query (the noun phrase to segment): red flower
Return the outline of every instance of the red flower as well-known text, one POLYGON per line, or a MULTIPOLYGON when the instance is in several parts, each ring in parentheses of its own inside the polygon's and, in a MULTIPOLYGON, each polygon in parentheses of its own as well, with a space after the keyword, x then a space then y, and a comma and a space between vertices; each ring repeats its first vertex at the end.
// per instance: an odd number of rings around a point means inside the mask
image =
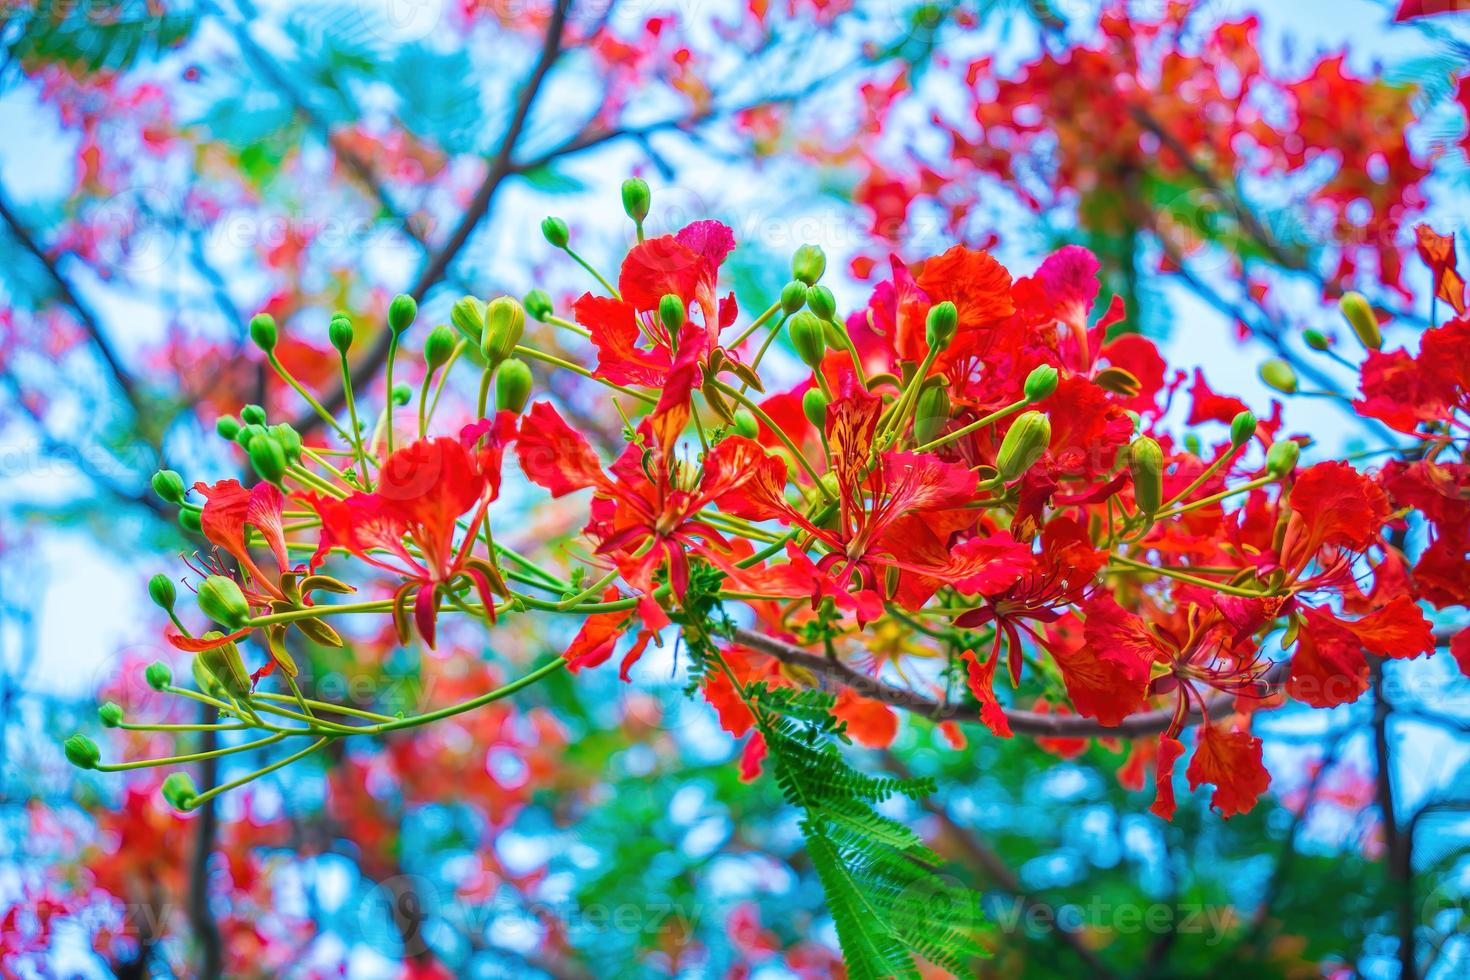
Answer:
POLYGON ((1470 3, 1465 0, 1403 0, 1393 20, 1400 23, 1423 17, 1442 14, 1461 13, 1470 11, 1470 3))
POLYGON ((1355 621, 1347 621, 1322 608, 1303 607, 1297 647, 1292 659, 1287 691, 1292 697, 1314 707, 1331 707, 1356 701, 1368 685, 1368 667, 1363 650, 1387 658, 1412 658, 1433 652, 1435 644, 1432 628, 1419 609, 1409 597, 1400 594, 1382 608, 1355 621))
POLYGON ((1204 723, 1200 726, 1196 752, 1186 771, 1191 789, 1197 789, 1202 783, 1212 783, 1216 787, 1211 798, 1211 806, 1226 818, 1250 811, 1270 784, 1270 777, 1263 764, 1261 739, 1239 730, 1228 730, 1204 723))
POLYGON ((718 269, 735 244, 729 227, 715 221, 701 221, 690 225, 675 235, 649 239, 634 246, 624 261, 619 278, 620 299, 584 294, 574 305, 576 320, 591 331, 591 338, 599 353, 597 375, 615 383, 662 387, 673 368, 675 342, 657 314, 662 296, 671 294, 680 297, 686 310, 698 308, 702 321, 701 360, 717 349, 720 330, 734 321, 737 312, 732 294, 719 301, 716 295, 718 269))
POLYGON ((880 399, 858 388, 829 404, 825 421, 838 505, 836 528, 819 525, 788 504, 784 495, 787 473, 783 459, 762 454, 751 480, 721 497, 720 505, 735 515, 759 520, 776 519, 799 526, 824 543, 829 553, 816 565, 826 582, 814 582, 814 604, 838 582, 836 590, 845 593, 850 580, 858 580, 859 620, 874 619, 883 599, 895 595, 885 586, 887 568, 901 570, 933 583, 924 593, 922 587, 907 594, 910 599, 926 598, 942 582, 967 593, 1005 588, 1025 568, 1027 549, 1006 536, 972 537, 952 546, 935 536, 933 526, 945 527, 941 520, 908 520, 920 514, 934 515, 961 507, 976 496, 976 477, 966 469, 928 454, 885 452, 874 458, 874 441, 882 406, 880 399))
POLYGON ((464 428, 460 440, 444 437, 421 440, 394 452, 383 465, 374 493, 355 493, 345 499, 311 494, 303 498, 321 516, 323 531, 319 555, 334 546, 343 547, 360 559, 406 580, 395 598, 395 616, 411 590, 417 588, 414 615, 418 631, 428 645, 434 647, 438 590, 463 574, 473 581, 488 612, 493 616, 493 592, 504 589, 492 564, 471 556, 488 504, 499 495, 501 459, 505 444, 515 437, 515 416, 504 411, 492 422, 487 420, 464 428), (459 543, 455 543, 458 519, 471 514, 459 543), (473 448, 483 438, 486 444, 478 452, 473 448), (405 538, 414 545, 417 553, 409 550, 405 538))
MULTIPOLYGON (((225 480, 214 484, 196 483, 194 489, 207 498, 201 514, 201 528, 207 540, 233 557, 250 578, 244 591, 252 605, 264 605, 283 596, 276 585, 256 564, 246 544, 247 527, 254 527, 263 538, 275 557, 279 573, 290 569, 282 524, 283 494, 274 484, 261 482, 246 490, 237 480, 225 480)), ((211 562, 205 561, 206 570, 212 574, 221 572, 211 562)))
MULTIPOLYGON (((1457 314, 1462 316, 1466 313, 1465 293, 1467 284, 1457 269, 1457 260, 1454 233, 1443 237, 1426 224, 1416 226, 1417 249, 1421 258, 1432 271, 1434 291, 1438 298, 1450 304, 1457 314)), ((1465 3, 1463 8, 1470 11, 1470 3, 1465 3)))

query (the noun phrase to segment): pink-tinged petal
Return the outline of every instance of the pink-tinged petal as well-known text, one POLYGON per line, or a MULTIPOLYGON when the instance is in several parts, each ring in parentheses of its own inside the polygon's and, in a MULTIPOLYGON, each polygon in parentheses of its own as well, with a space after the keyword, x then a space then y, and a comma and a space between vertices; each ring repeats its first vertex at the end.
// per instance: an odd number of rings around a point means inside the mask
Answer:
POLYGON ((432 584, 424 584, 418 591, 415 601, 414 614, 417 630, 430 650, 434 649, 437 611, 436 587, 432 584))
POLYGON ((676 241, 704 259, 711 271, 718 269, 736 245, 732 228, 718 221, 712 220, 700 220, 692 223, 679 231, 675 237, 676 241))

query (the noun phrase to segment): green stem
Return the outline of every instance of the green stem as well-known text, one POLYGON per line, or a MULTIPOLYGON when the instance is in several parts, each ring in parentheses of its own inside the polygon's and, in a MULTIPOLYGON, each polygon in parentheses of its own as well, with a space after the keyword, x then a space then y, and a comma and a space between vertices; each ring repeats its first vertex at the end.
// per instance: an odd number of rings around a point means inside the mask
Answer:
POLYGON ((330 425, 345 439, 350 438, 347 432, 340 424, 286 369, 279 361, 273 351, 267 353, 268 362, 278 375, 300 395, 321 418, 330 425))
POLYGON ((830 502, 834 499, 813 466, 784 430, 770 418, 768 414, 743 393, 716 379, 711 379, 706 383, 712 383, 723 393, 735 398, 774 433, 794 456, 799 465, 804 469, 824 498, 830 502))
POLYGON ((108 772, 117 772, 162 766, 180 765, 215 758, 259 748, 280 741, 286 737, 286 733, 277 733, 258 740, 208 751, 183 755, 115 764, 98 764, 94 767, 99 771, 108 772))
POLYGON ((1021 410, 1031 403, 1027 398, 1014 403, 927 443, 915 449, 914 452, 929 452, 955 441, 973 432, 992 424, 1021 410))
POLYGON ((309 746, 278 761, 237 779, 214 787, 200 794, 190 802, 189 809, 193 810, 217 796, 230 791, 287 766, 317 751, 330 741, 330 737, 324 736, 309 746))

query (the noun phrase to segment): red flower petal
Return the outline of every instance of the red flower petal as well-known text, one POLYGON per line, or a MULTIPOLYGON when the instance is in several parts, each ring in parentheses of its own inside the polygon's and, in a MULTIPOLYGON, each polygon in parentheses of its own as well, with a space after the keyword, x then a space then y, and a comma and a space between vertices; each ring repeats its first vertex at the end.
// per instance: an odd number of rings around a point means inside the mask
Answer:
POLYGON ((1177 739, 1161 735, 1155 771, 1156 787, 1156 798, 1150 809, 1152 813, 1166 820, 1172 820, 1177 808, 1173 780, 1175 765, 1184 752, 1184 745, 1177 739))
POLYGON ((603 486, 607 481, 597 456, 584 438, 569 426, 549 403, 539 402, 532 407, 522 424, 517 449, 522 468, 528 479, 547 489, 556 497, 592 486, 603 486))
POLYGON ((1314 551, 1324 545, 1342 547, 1359 552, 1366 550, 1377 539, 1390 511, 1386 496, 1378 485, 1345 462, 1332 461, 1318 464, 1308 469, 1297 478, 1290 495, 1290 506, 1304 521, 1307 547, 1314 551))
POLYGON ((1211 806, 1225 818, 1250 811, 1269 786, 1271 779, 1262 762, 1262 741, 1244 731, 1227 731, 1208 725, 1201 725, 1197 750, 1186 771, 1191 788, 1196 790, 1202 783, 1212 783, 1216 788, 1211 798, 1211 806))
POLYGON ((1006 716, 994 694, 993 687, 994 674, 1000 658, 998 648, 985 664, 981 664, 972 650, 966 650, 960 656, 967 665, 969 688, 981 705, 981 721, 995 735, 1002 738, 1011 738, 1013 734, 1006 716))

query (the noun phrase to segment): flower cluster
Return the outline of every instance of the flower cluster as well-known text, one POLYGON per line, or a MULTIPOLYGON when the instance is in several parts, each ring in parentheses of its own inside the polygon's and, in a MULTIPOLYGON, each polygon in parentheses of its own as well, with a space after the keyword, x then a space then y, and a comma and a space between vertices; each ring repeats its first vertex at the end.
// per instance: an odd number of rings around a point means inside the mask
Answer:
MULTIPOLYGON (((684 630, 700 688, 732 736, 746 737, 741 771, 756 775, 767 747, 754 724, 762 691, 828 687, 845 730, 867 745, 888 745, 904 709, 937 718, 956 741, 970 721, 1001 738, 1035 734, 1064 754, 1086 737, 1133 739, 1126 781, 1156 774, 1155 813, 1171 817, 1185 729, 1197 726, 1185 775, 1226 817, 1249 810, 1270 783, 1252 718, 1289 700, 1324 709, 1359 699, 1381 659, 1427 656, 1443 643, 1470 667, 1470 634, 1438 634, 1426 611, 1470 604, 1469 335, 1453 241, 1421 229, 1421 249, 1456 320, 1426 330, 1415 351, 1386 351, 1377 317, 1360 296, 1345 297, 1342 312, 1365 348, 1358 411, 1404 436, 1372 472, 1339 458, 1305 465, 1311 441, 1284 428, 1280 403, 1264 418, 1166 362, 1148 338, 1109 330, 1128 316, 1120 300, 1099 304, 1098 262, 1086 248, 1067 246, 1018 279, 988 253, 959 246, 913 264, 897 256, 862 308, 839 313, 820 248, 797 250, 790 282, 767 308, 745 315, 720 280, 735 237, 715 220, 645 238, 648 186, 630 180, 623 200, 638 233, 617 274, 558 312, 547 294, 457 302, 448 323, 423 331, 420 390, 391 382, 396 362, 416 334, 417 306, 407 295, 391 304, 385 326, 391 339, 378 415, 349 358, 359 327, 341 313, 328 326, 346 387, 342 410, 333 413, 275 357, 280 331, 271 316, 256 317, 250 333, 272 366, 320 416, 319 435, 303 434, 252 405, 218 422, 259 480, 194 484, 163 470, 154 487, 211 546, 187 578, 207 627, 189 627, 169 575, 155 578, 152 597, 171 614, 170 642, 193 656, 193 686, 179 686, 161 663, 147 669, 153 688, 202 702, 263 737, 223 752, 301 739, 289 762, 344 738, 414 728, 497 701, 556 671, 599 668, 621 648, 623 677, 652 642, 684 630), (290 645, 342 646, 347 616, 390 621, 400 643, 435 646, 444 628, 486 630, 510 616, 569 617, 577 624, 566 654, 508 683, 419 715, 381 715, 306 698, 290 645), (510 547, 495 503, 516 472, 554 498, 575 497, 587 514, 571 568, 510 547), (440 399, 454 370, 479 376, 478 396, 445 424, 440 399), (532 361, 583 386, 533 401, 532 361), (527 334, 527 316, 585 352, 581 365, 527 334), (623 426, 605 455, 606 432, 577 420, 599 401, 623 426), (1430 535, 1416 561, 1404 549, 1410 524, 1430 535)), ((254 776, 200 793, 178 772, 161 789, 182 810, 254 776)), ((84 768, 136 768, 150 763, 103 764, 96 744, 74 735, 66 750, 84 768)), ((547 219, 546 240, 581 263, 564 222, 547 219)), ((1289 366, 1278 361, 1262 372, 1283 393, 1298 388, 1289 366)))

